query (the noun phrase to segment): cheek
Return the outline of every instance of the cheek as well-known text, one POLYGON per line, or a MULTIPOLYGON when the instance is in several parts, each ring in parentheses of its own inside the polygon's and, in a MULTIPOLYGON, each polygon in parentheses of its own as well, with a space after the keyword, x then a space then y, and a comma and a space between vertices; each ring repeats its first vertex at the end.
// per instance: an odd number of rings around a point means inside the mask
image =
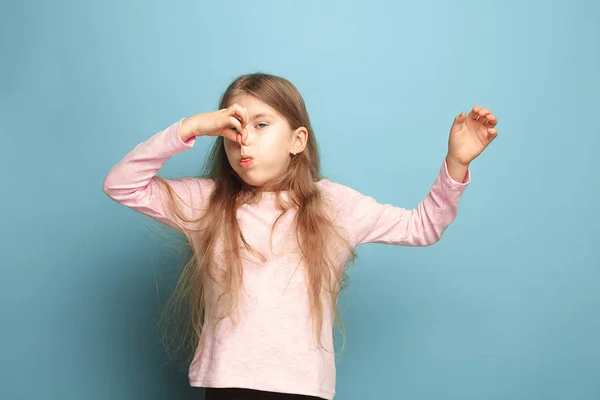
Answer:
POLYGON ((223 145, 225 152, 226 157, 231 167, 232 167, 235 171, 237 166, 234 160, 236 156, 236 151, 239 151, 239 146, 237 143, 229 141, 230 140, 225 140, 223 145), (235 148, 238 147, 238 149, 235 148))
POLYGON ((269 154, 271 159, 279 159, 287 154, 289 149, 289 140, 283 135, 274 135, 274 136, 267 138, 262 144, 263 151, 265 151, 269 154))
POLYGON ((238 146, 238 144, 231 141, 227 139, 224 139, 223 145, 227 156, 228 156, 228 159, 232 153, 233 154, 234 151, 236 146, 238 146))

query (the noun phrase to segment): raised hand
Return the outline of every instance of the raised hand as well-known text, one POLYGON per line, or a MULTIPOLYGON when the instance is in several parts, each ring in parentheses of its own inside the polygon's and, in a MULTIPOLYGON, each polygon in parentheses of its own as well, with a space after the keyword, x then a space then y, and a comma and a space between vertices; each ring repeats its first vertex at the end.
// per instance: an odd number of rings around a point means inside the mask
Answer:
POLYGON ((232 104, 230 107, 216 111, 197 114, 184 119, 179 134, 181 139, 185 141, 194 136, 222 136, 230 140, 240 143, 246 144, 248 131, 245 128, 249 121, 249 116, 246 109, 237 104, 232 104))
POLYGON ((480 155, 483 151, 497 136, 498 132, 495 128, 498 122, 497 117, 491 113, 490 109, 475 106, 467 116, 464 111, 456 117, 450 130, 448 149, 448 158, 457 163, 463 166, 468 166, 470 162, 480 155))

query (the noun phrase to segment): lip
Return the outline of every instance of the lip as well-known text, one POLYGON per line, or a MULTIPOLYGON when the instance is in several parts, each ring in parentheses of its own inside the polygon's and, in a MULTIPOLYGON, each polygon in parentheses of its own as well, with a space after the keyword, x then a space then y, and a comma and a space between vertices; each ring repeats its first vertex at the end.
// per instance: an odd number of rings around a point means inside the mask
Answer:
POLYGON ((249 157, 242 157, 239 163, 242 168, 249 168, 253 162, 253 158, 249 157))

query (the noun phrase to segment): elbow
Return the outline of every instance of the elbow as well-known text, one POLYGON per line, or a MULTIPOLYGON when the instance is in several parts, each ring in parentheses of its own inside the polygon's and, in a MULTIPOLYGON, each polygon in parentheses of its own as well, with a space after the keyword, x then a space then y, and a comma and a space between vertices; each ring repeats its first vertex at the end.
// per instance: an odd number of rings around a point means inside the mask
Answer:
POLYGON ((431 246, 439 242, 444 234, 446 228, 446 224, 440 224, 433 221, 428 221, 429 223, 421 225, 420 234, 417 236, 420 238, 419 243, 420 246, 431 246))
POLYGON ((114 184, 113 183, 112 175, 109 173, 105 178, 102 184, 102 190, 107 196, 111 198, 115 198, 117 192, 114 184))
POLYGON ((110 183, 107 178, 105 178, 102 185, 102 189, 103 193, 110 197, 111 195, 111 187, 110 183))
POLYGON ((419 247, 426 247, 433 246, 441 240, 441 235, 435 231, 431 231, 425 230, 418 233, 420 234, 412 236, 412 241, 411 245, 419 247))
POLYGON ((434 231, 427 235, 426 235, 424 240, 422 246, 432 246, 439 242, 443 236, 443 232, 434 231))
POLYGON ((431 246, 441 241, 442 238, 446 230, 453 221, 453 217, 449 218, 444 214, 440 212, 434 214, 420 213, 420 223, 418 224, 421 238, 423 242, 422 246, 431 246))
POLYGON ((105 178, 102 184, 102 189, 103 193, 113 200, 120 203, 126 202, 130 197, 135 195, 135 190, 126 189, 122 182, 111 172, 105 178))
POLYGON ((129 207, 138 206, 148 201, 152 191, 151 182, 147 185, 143 186, 136 182, 131 182, 123 179, 115 174, 109 173, 105 178, 102 184, 102 190, 111 199, 118 203, 129 207))

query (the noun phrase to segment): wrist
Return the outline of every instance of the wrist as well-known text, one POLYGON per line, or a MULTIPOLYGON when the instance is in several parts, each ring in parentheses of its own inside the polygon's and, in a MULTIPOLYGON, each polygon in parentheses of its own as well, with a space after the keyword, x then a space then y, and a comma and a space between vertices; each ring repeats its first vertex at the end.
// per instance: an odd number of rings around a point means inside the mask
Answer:
POLYGON ((456 157, 452 154, 451 153, 447 153, 446 157, 446 161, 458 167, 469 168, 470 162, 465 162, 456 157))
POLYGON ((469 163, 463 163, 457 160, 450 154, 446 156, 446 160, 447 170, 449 175, 454 181, 459 182, 463 182, 467 174, 469 167, 469 163))
POLYGON ((196 128, 194 124, 194 115, 183 119, 180 126, 179 133, 181 140, 185 142, 193 137, 201 135, 201 133, 197 132, 196 128))

